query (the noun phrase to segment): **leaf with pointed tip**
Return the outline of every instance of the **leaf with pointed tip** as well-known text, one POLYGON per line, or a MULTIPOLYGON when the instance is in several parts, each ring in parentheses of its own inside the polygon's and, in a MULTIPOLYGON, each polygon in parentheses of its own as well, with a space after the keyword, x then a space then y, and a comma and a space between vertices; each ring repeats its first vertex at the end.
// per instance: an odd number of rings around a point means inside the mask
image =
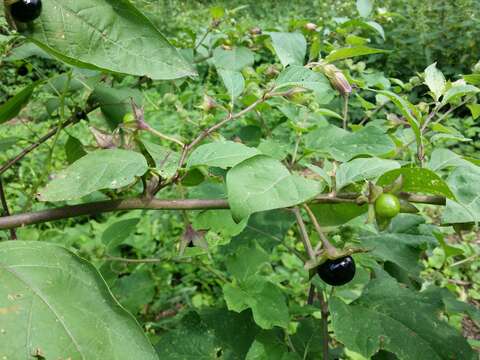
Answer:
POLYGON ((355 46, 353 47, 348 47, 336 49, 331 52, 325 59, 328 62, 332 62, 349 58, 373 54, 383 53, 387 53, 389 51, 387 50, 371 48, 366 46, 355 46))
POLYGON ((139 76, 146 76, 155 80, 175 79, 196 74, 191 66, 167 40, 159 31, 153 23, 133 6, 128 0, 51 0, 43 2, 43 10, 39 19, 31 24, 31 28, 27 34, 28 38, 46 52, 71 65, 98 70, 102 70, 139 76))
POLYGON ((0 124, 12 119, 19 114, 22 109, 29 101, 35 88, 42 82, 40 80, 36 82, 32 83, 24 88, 18 93, 0 106, 0 124))
POLYGON ((199 146, 190 156, 187 163, 188 167, 198 166, 202 165, 215 167, 219 167, 225 169, 229 167, 232 167, 249 158, 259 154, 259 152, 256 148, 252 148, 242 144, 231 141, 226 141, 222 142, 215 142, 199 146))
POLYGON ((305 38, 302 33, 293 32, 295 33, 277 32, 269 32, 268 35, 270 35, 272 40, 272 44, 278 57, 279 57, 282 64, 285 68, 289 65, 302 65, 304 64, 307 47, 307 43, 305 38))
POLYGON ((443 94, 445 90, 446 82, 445 78, 442 72, 436 68, 436 63, 433 63, 425 69, 425 83, 429 88, 432 94, 435 101, 437 101, 443 94))

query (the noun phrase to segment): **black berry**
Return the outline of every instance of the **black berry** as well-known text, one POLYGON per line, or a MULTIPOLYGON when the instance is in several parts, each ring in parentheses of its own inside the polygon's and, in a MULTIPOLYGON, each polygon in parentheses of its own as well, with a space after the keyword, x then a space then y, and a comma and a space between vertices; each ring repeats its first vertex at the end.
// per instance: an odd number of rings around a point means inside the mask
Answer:
POLYGON ((17 75, 22 76, 26 76, 29 72, 29 71, 27 67, 28 66, 22 65, 17 69, 17 75))
POLYGON ((346 284, 351 281, 354 277, 356 269, 355 262, 351 256, 345 256, 347 257, 340 258, 333 260, 328 260, 322 264, 317 268, 317 272, 322 280, 326 283, 333 286, 338 286, 346 284))
POLYGON ((76 119, 81 120, 83 120, 87 118, 87 115, 85 111, 81 110, 77 110, 75 114, 76 119))
POLYGON ((42 4, 41 0, 20 0, 10 5, 10 13, 14 19, 20 22, 30 22, 36 19, 40 16, 42 8, 42 4))

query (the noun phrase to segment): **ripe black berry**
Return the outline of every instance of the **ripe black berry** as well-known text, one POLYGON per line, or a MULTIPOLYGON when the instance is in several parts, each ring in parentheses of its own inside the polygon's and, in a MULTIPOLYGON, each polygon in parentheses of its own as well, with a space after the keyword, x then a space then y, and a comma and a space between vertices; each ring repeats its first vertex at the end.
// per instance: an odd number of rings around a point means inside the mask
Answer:
POLYGON ((30 22, 36 19, 40 16, 42 8, 42 4, 41 0, 20 0, 10 5, 10 13, 14 19, 20 22, 30 22))
POLYGON ((87 115, 85 111, 81 110, 77 110, 75 114, 76 119, 81 120, 83 120, 87 118, 87 115))
POLYGON ((340 258, 333 260, 328 260, 322 264, 317 268, 317 272, 321 279, 326 283, 333 286, 338 286, 343 285, 351 281, 354 277, 356 269, 355 262, 351 256, 345 256, 347 257, 340 258))
POLYGON ((28 66, 22 65, 17 69, 17 75, 22 76, 26 76, 29 72, 29 71, 27 67, 28 66))

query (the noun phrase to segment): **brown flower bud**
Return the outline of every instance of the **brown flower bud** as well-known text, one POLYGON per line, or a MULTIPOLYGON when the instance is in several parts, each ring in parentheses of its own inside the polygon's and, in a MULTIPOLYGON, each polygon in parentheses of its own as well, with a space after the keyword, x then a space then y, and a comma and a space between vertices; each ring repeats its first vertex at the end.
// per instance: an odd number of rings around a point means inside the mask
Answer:
POLYGON ((314 31, 316 30, 318 26, 316 24, 312 23, 308 23, 304 25, 305 29, 309 31, 314 31))
POLYGON ((352 88, 342 71, 335 66, 330 64, 324 66, 324 72, 327 77, 330 81, 331 85, 336 89, 343 95, 347 95, 352 92, 352 88))
POLYGON ((249 31, 251 35, 260 35, 262 34, 262 30, 258 27, 254 27, 249 30, 249 31))

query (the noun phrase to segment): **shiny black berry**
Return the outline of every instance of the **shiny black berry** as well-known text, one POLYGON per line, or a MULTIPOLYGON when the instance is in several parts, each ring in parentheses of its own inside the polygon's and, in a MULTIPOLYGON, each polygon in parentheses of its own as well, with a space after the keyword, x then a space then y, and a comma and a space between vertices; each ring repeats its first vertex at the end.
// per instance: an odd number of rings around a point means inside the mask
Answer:
POLYGON ((328 260, 322 264, 317 268, 317 272, 321 279, 326 283, 333 286, 338 286, 346 284, 351 281, 354 277, 356 269, 355 262, 351 256, 345 256, 347 257, 340 258, 333 260, 328 260))
POLYGON ((75 114, 76 119, 81 120, 83 120, 87 118, 87 115, 85 111, 81 110, 77 110, 75 114))
POLYGON ((42 8, 42 4, 41 0, 20 0, 10 5, 10 12, 12 16, 16 21, 23 22, 30 22, 36 19, 40 16, 42 8))

